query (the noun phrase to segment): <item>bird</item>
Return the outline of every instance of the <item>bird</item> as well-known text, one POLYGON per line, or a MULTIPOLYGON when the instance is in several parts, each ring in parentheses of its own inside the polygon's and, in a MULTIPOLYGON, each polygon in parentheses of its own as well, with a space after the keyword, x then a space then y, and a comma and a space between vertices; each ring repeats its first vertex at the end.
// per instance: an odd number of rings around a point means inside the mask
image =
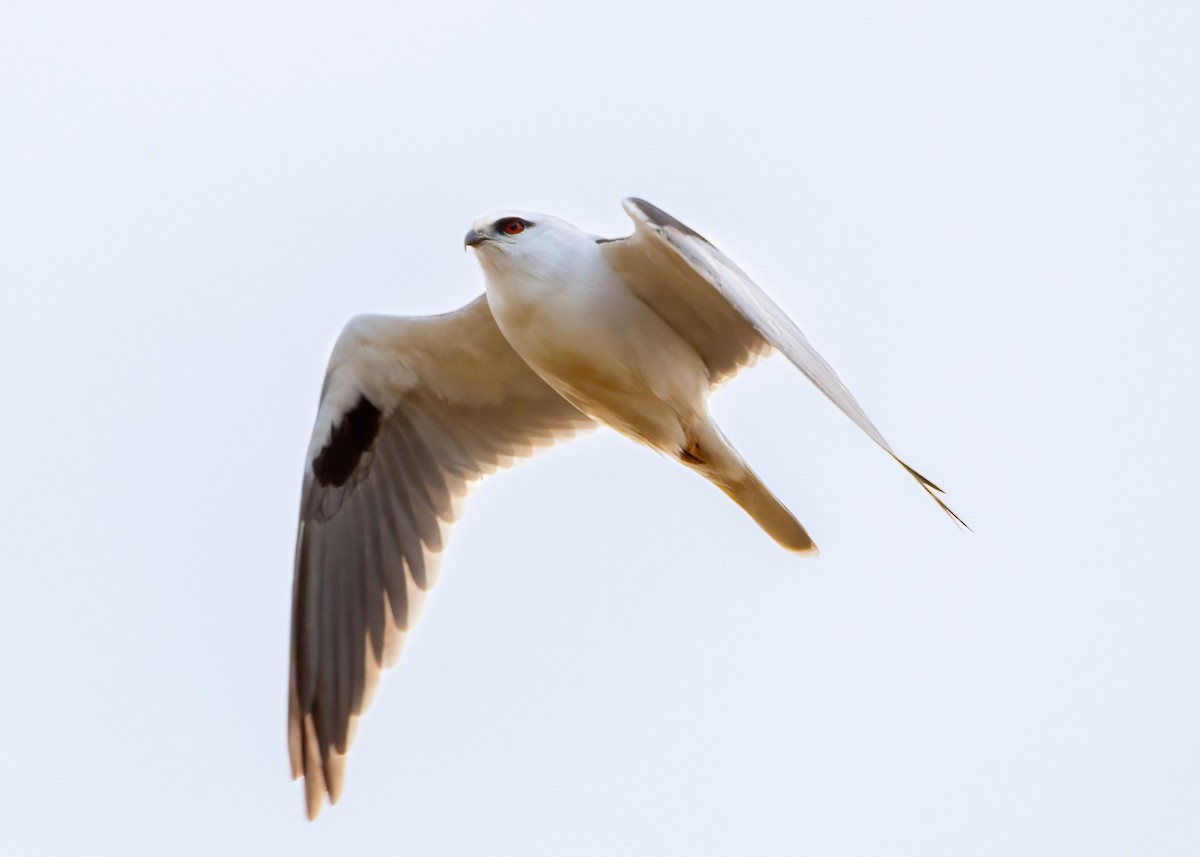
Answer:
POLYGON ((482 477, 581 433, 604 425, 681 463, 723 491, 784 549, 815 557, 818 548, 801 523, 768 489, 717 427, 706 406, 710 391, 772 350, 780 352, 917 481, 951 518, 966 527, 940 496, 943 490, 899 458, 828 363, 772 299, 719 250, 691 228, 643 199, 622 201, 635 229, 626 238, 599 238, 547 214, 501 211, 476 220, 464 240, 484 270, 485 293, 456 311, 429 317, 358 316, 349 321, 332 350, 305 464, 294 565, 287 738, 293 779, 304 777, 307 815, 314 819, 326 799, 335 804, 342 790, 346 752, 383 669, 393 664, 437 575, 450 524, 460 515, 465 495, 482 477))

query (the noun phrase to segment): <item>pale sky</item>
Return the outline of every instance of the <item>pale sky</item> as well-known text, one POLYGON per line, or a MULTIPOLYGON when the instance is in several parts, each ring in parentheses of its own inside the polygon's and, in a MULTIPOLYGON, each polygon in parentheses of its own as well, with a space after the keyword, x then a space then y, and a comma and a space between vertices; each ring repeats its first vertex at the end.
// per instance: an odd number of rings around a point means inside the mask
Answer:
POLYGON ((1185 2, 641 3, 9 3, 0 6, 0 257, 4 475, 2 558, 0 852, 6 855, 418 854, 423 855, 1194 855, 1200 852, 1200 347, 1194 330, 1200 305, 1200 6, 1185 2), (783 552, 721 494, 682 468, 608 431, 584 438, 482 483, 453 534, 441 577, 399 666, 386 675, 350 754, 343 800, 310 825, 286 767, 285 698, 292 555, 302 467, 329 347, 354 313, 424 314, 456 308, 482 291, 482 273, 460 242, 473 219, 499 207, 550 212, 600 235, 628 232, 620 198, 643 196, 709 237, 792 313, 900 454, 941 485, 975 534, 960 532, 897 467, 779 357, 727 384, 712 405, 725 433, 822 546, 815 562, 783 552))

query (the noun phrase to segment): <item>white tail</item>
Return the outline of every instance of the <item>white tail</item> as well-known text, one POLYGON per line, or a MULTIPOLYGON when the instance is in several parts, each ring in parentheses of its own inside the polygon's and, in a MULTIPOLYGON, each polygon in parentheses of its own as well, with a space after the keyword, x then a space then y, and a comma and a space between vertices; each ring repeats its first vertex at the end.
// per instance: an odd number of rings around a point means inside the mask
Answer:
POLYGON ((717 485, 752 517, 766 533, 782 546, 790 550, 814 556, 819 554, 817 547, 804 528, 784 505, 767 489, 753 472, 746 468, 743 477, 730 485, 716 480, 717 485))
POLYGON ((804 528, 791 513, 766 487, 757 476, 745 463, 710 420, 692 433, 686 448, 679 453, 679 459, 717 486, 748 513, 768 535, 785 548, 814 557, 819 554, 817 547, 804 528))

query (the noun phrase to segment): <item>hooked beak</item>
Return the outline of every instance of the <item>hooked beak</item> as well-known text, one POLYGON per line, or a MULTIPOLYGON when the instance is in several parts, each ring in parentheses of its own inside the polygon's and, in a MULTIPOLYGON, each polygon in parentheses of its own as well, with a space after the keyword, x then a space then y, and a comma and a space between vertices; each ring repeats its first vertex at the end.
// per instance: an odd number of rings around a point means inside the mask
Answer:
POLYGON ((464 247, 475 247, 485 241, 489 240, 488 236, 472 228, 466 235, 464 239, 464 247))

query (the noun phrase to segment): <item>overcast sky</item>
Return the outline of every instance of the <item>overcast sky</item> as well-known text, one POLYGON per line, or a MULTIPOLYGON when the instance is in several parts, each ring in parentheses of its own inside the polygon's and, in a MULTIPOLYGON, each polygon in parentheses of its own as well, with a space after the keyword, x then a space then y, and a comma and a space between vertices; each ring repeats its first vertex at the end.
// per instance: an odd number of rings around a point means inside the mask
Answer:
POLYGON ((1200 287, 1200 6, 1182 2, 643 3, 7 3, 0 5, 0 341, 3 396, 0 576, 0 851, 6 855, 418 854, 423 855, 1194 855, 1200 852, 1200 349, 1196 334, 1200 287), (309 825, 285 762, 285 693, 292 554, 302 466, 329 347, 356 312, 421 314, 457 308, 483 289, 461 236, 479 214, 509 206, 553 213, 599 235, 630 230, 618 200, 641 195, 708 236, 793 314, 902 456, 941 485, 975 534, 961 533, 895 465, 779 357, 741 375, 713 399, 722 428, 823 548, 815 562, 783 552, 725 497, 684 469, 608 431, 583 438, 485 482, 468 504, 423 619, 359 729, 341 802, 309 825))

